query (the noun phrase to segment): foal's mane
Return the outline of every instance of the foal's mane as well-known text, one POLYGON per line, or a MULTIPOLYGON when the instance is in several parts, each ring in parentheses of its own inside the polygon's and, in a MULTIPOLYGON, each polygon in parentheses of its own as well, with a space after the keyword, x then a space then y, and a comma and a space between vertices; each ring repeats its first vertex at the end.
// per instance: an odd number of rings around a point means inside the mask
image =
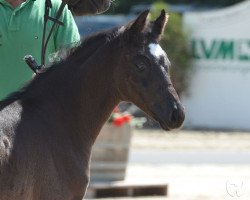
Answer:
POLYGON ((64 58, 58 63, 53 64, 48 68, 47 68, 40 74, 34 79, 33 79, 27 84, 19 90, 14 92, 9 95, 4 99, 0 101, 0 111, 7 106, 16 101, 21 99, 32 86, 32 84, 38 80, 44 79, 48 74, 55 70, 56 70, 65 63, 69 61, 71 59, 75 59, 79 58, 85 62, 100 48, 108 43, 114 38, 115 38, 120 34, 119 29, 118 27, 111 29, 97 33, 91 35, 83 39, 77 47, 74 47, 70 49, 66 50, 66 58, 64 58))

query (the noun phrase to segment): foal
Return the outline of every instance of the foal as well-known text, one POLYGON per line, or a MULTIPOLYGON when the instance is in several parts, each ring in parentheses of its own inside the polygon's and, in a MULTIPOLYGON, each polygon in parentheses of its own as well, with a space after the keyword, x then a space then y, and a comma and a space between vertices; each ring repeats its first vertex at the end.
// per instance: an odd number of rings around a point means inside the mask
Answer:
POLYGON ((89 164, 91 149, 101 128, 108 118, 115 106, 121 101, 128 101, 134 103, 149 115, 160 123, 163 129, 168 130, 180 127, 184 119, 184 110, 174 89, 169 76, 169 61, 166 54, 161 48, 158 43, 168 18, 164 10, 155 22, 148 22, 147 17, 149 12, 145 11, 134 21, 123 27, 100 33, 89 38, 64 61, 51 67, 45 72, 37 76, 23 89, 0 103, 0 200, 81 200, 84 196, 89 179, 89 164))

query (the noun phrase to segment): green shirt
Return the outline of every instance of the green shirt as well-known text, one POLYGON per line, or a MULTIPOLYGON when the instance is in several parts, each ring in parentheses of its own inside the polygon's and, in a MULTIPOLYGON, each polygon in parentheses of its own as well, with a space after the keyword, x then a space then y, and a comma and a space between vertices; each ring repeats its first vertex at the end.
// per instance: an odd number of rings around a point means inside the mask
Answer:
MULTIPOLYGON (((32 72, 23 60, 24 56, 28 54, 32 55, 40 65, 41 60, 41 50, 43 26, 43 19, 45 7, 45 0, 28 0, 14 9, 13 7, 4 0, 0 0, 0 100, 6 96, 11 92, 16 90, 24 85, 24 83, 31 79, 32 72)), ((61 47, 74 43, 79 42, 80 36, 72 15, 66 5, 60 19, 64 24, 64 26, 58 26, 54 31, 47 48, 46 55, 46 62, 48 62, 48 56, 57 50, 61 47)), ((52 8, 49 15, 55 17, 57 11, 62 0, 52 0, 52 8)), ((47 32, 48 33, 53 22, 48 21, 47 32)))

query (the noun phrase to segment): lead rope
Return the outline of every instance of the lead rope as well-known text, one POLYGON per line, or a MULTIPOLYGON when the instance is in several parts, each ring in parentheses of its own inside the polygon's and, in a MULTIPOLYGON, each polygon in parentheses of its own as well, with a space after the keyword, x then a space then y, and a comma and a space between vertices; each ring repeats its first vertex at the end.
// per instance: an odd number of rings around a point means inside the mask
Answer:
POLYGON ((52 7, 52 5, 51 0, 45 0, 45 10, 44 19, 43 34, 42 41, 41 60, 41 65, 38 65, 32 55, 26 55, 24 58, 24 60, 33 72, 36 74, 40 73, 41 71, 45 66, 45 58, 47 46, 50 38, 53 32, 53 31, 57 24, 62 25, 64 25, 63 22, 59 21, 59 19, 66 5, 66 3, 62 2, 57 13, 55 18, 49 16, 49 11, 52 7), (54 23, 53 24, 47 37, 46 39, 47 21, 50 20, 54 23))

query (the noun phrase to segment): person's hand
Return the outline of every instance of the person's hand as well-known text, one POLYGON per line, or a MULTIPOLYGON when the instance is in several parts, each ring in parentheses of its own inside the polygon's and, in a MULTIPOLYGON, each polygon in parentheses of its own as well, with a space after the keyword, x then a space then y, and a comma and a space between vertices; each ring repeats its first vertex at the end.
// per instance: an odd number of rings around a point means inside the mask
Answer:
POLYGON ((61 0, 65 3, 68 4, 69 9, 71 10, 74 15, 79 16, 91 14, 96 14, 104 12, 110 7, 111 1, 112 0, 61 0))

